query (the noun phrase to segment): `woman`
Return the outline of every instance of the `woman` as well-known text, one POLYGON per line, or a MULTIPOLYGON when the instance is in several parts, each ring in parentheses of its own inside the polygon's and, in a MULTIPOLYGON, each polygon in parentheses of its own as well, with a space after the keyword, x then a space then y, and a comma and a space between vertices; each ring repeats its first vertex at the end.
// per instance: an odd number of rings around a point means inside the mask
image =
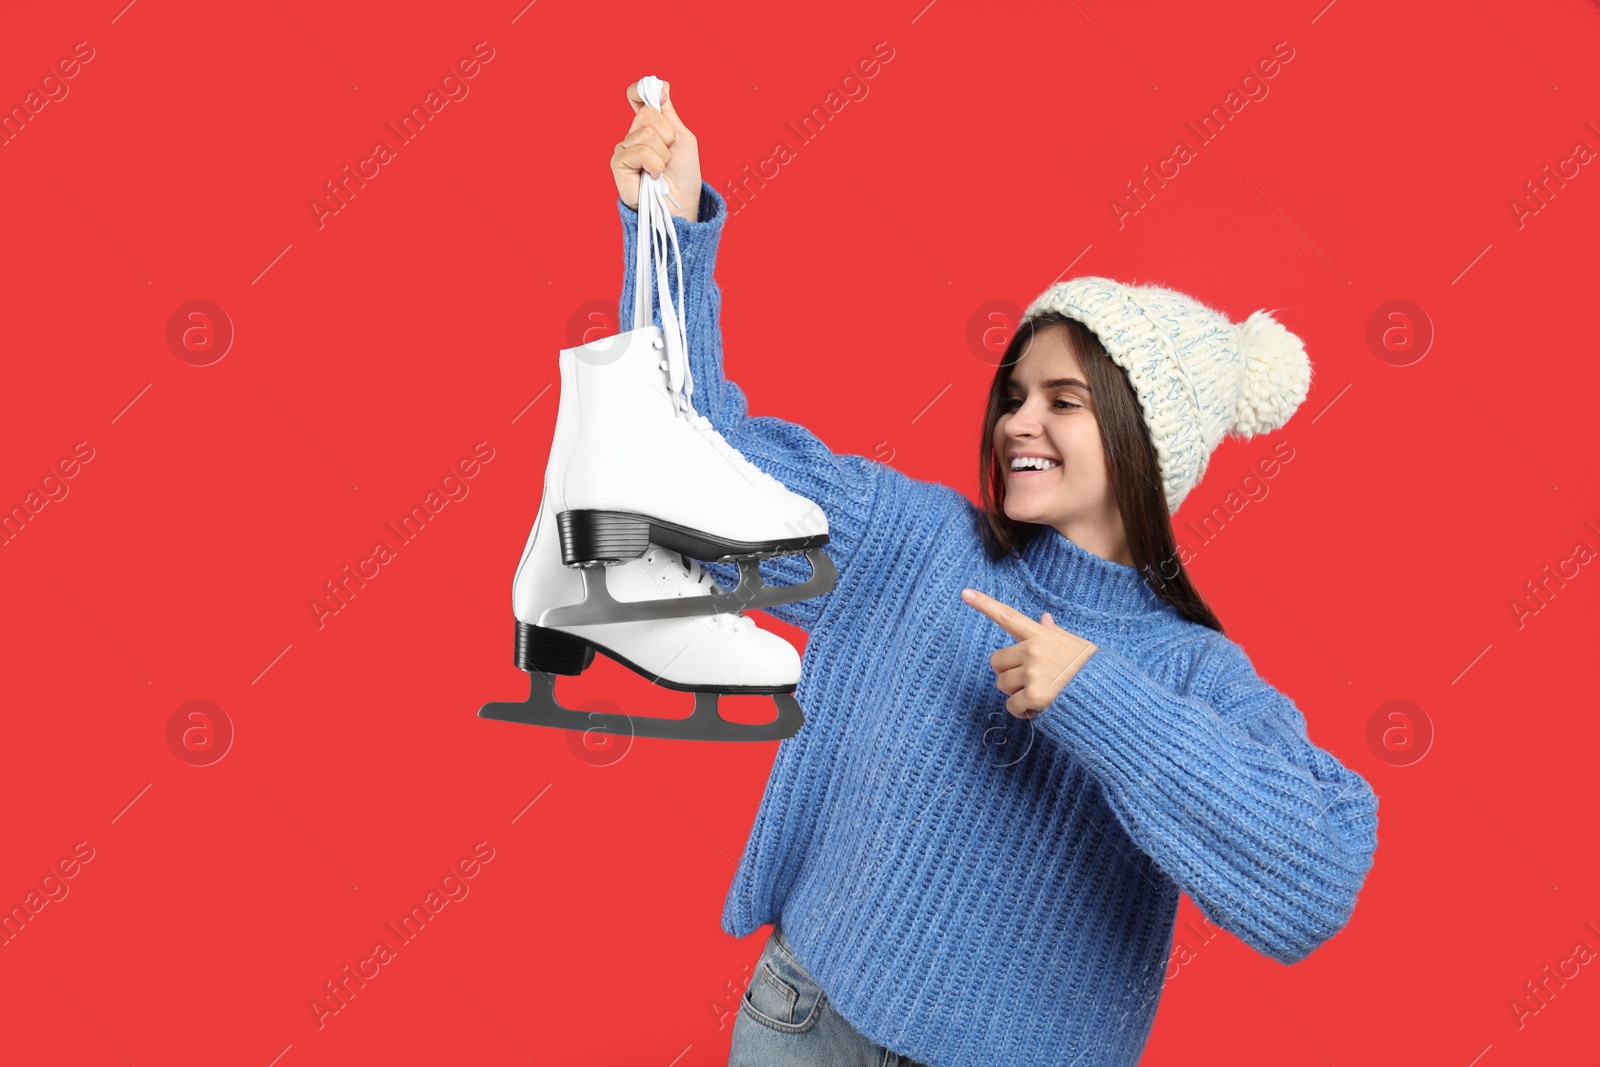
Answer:
MULTIPOLYGON (((1180 892, 1187 892, 1209 920, 1282 963, 1299 961, 1346 924, 1376 850, 1376 797, 1367 782, 1311 743, 1296 705, 1264 682, 1194 589, 1176 554, 1170 513, 1196 483, 1219 439, 1278 428, 1306 397, 1311 369, 1299 341, 1261 312, 1239 326, 1178 292, 1082 277, 1050 287, 1028 310, 993 377, 980 449, 982 508, 947 486, 917 481, 861 456, 836 455, 801 425, 747 414, 743 391, 723 377, 714 260, 727 208, 699 173, 697 144, 664 91, 657 111, 629 87, 634 123, 611 157, 625 239, 623 317, 631 317, 640 171, 664 175, 675 200, 695 407, 752 463, 825 508, 839 580, 829 594, 767 610, 809 633, 798 693, 809 722, 781 746, 723 912, 722 927, 737 938, 774 924, 735 1024, 730 1065, 932 1065, 1134 1064, 1146 1040, 1163 986, 1180 892)), ((809 568, 796 556, 766 560, 773 582, 802 581, 809 568)), ((725 589, 737 576, 732 563, 705 567, 725 589)))

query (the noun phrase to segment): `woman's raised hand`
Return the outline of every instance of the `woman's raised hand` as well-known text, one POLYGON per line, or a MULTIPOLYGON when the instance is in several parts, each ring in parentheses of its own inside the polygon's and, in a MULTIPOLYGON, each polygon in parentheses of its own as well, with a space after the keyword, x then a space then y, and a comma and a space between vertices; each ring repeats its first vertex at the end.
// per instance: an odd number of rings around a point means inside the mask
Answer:
POLYGON ((670 211, 692 222, 698 221, 701 179, 697 141, 678 116, 670 97, 670 83, 662 82, 660 110, 643 102, 636 83, 627 86, 627 97, 636 115, 625 138, 616 147, 610 164, 621 199, 631 208, 638 210, 641 172, 647 172, 654 176, 665 175, 669 191, 679 206, 670 211))

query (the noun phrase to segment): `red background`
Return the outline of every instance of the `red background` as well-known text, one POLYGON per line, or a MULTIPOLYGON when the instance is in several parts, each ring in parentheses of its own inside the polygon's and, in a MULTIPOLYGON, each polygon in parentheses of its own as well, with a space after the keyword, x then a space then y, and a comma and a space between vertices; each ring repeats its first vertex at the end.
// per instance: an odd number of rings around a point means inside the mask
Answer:
MULTIPOLYGON (((1594 791, 1598 566, 1591 562, 1519 624, 1510 602, 1582 543, 1600 551, 1593 328, 1600 164, 1589 163, 1521 227, 1507 203, 1581 141, 1600 150, 1600 9, 1587 2, 1115 4, 821 3, 798 8, 726 3, 354 5, 108 1, 8 4, 0 30, 0 103, 17 103, 81 40, 95 55, 0 153, 5 204, 0 504, 18 505, 80 440, 94 456, 0 553, 5 629, 2 904, 18 903, 82 840, 94 856, 0 953, 0 1057, 9 1062, 722 1064, 742 983, 766 933, 732 941, 717 921, 777 746, 652 742, 586 759, 569 734, 476 719, 479 703, 526 694, 511 658, 510 580, 536 507, 555 407, 556 356, 586 303, 617 299, 622 251, 608 156, 632 122, 624 88, 646 72, 666 78, 717 187, 785 139, 796 154, 727 226, 720 258, 728 370, 759 413, 800 420, 833 445, 975 493, 976 436, 990 363, 967 342, 975 313, 994 300, 1022 305, 1067 270, 1180 288, 1239 319, 1264 306, 1306 341, 1317 371, 1309 400, 1281 434, 1223 446, 1177 517, 1180 538, 1281 441, 1295 457, 1193 557, 1195 581, 1268 680, 1298 701, 1315 741, 1367 776, 1382 798, 1377 861, 1349 927, 1290 969, 1219 933, 1170 978, 1144 1063, 1588 1064, 1600 1056, 1600 966, 1590 961, 1519 1025, 1509 1002, 1582 943, 1600 952, 1594 791), (320 229, 306 203, 482 40, 495 55, 419 137, 320 229), (481 440, 494 450, 460 499, 320 629, 307 605, 481 440), (480 840, 494 850, 469 889, 320 1029, 308 1004, 480 840), (1107 204, 1283 40, 1295 54, 1226 128, 1120 229, 1107 204), (165 338, 175 308, 197 298, 218 304, 236 330, 231 349, 208 367, 179 360, 165 338), (1423 359, 1397 367, 1366 340, 1374 310, 1396 298, 1417 304, 1436 335, 1423 359), (167 737, 175 710, 191 699, 215 703, 235 733, 223 759, 195 767, 167 737), (789 129, 883 40, 895 53, 817 139, 803 146, 789 129), (1390 700, 1412 701, 1435 735, 1422 759, 1405 764, 1406 733, 1371 743, 1368 722, 1390 700)), ((673 715, 689 705, 605 663, 562 691, 673 715)))

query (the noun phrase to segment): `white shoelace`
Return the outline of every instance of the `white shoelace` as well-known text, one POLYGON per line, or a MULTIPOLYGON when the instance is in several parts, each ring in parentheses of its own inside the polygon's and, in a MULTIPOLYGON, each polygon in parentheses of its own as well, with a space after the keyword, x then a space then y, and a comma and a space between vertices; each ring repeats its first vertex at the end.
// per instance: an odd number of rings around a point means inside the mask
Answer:
MULTIPOLYGON (((726 440, 707 417, 697 413, 689 402, 675 392, 675 412, 684 417, 724 455, 747 473, 765 484, 782 486, 776 479, 753 463, 726 440)), ((663 359, 658 367, 670 371, 670 360, 663 359)))
MULTIPOLYGON (((640 173, 639 238, 637 249, 635 327, 653 320, 652 288, 659 290, 666 358, 660 367, 668 371, 669 388, 673 396, 675 413, 683 416, 725 456, 760 485, 782 487, 776 479, 752 463, 725 439, 708 418, 696 412, 692 404, 693 383, 688 354, 686 316, 682 304, 685 297, 680 248, 667 201, 672 198, 665 177, 640 173), (674 306, 669 283, 667 252, 669 243, 677 270, 679 306, 674 306)), ((660 80, 653 76, 647 76, 638 82, 641 97, 651 106, 660 108, 660 80)))
MULTIPOLYGON (((686 576, 687 581, 676 590, 676 596, 697 595, 696 590, 704 588, 712 595, 724 592, 696 560, 657 546, 651 546, 645 557, 646 563, 652 565, 663 562, 667 565, 659 572, 662 577, 686 576)), ((715 627, 736 634, 747 633, 756 628, 754 621, 737 612, 726 612, 708 616, 715 627)))

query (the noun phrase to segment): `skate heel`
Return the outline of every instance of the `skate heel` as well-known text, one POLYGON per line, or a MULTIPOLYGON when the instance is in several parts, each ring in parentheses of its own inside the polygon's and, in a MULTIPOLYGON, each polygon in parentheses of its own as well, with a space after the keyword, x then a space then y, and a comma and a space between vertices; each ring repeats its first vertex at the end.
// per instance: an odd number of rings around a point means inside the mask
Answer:
POLYGON ((557 516, 563 563, 568 566, 597 562, 602 563, 625 562, 642 556, 649 547, 650 522, 639 516, 615 512, 591 510, 563 511, 557 516))
POLYGON ((578 675, 591 665, 594 655, 593 647, 580 638, 552 629, 528 624, 518 620, 516 624, 515 662, 517 667, 525 671, 549 674, 578 675))

